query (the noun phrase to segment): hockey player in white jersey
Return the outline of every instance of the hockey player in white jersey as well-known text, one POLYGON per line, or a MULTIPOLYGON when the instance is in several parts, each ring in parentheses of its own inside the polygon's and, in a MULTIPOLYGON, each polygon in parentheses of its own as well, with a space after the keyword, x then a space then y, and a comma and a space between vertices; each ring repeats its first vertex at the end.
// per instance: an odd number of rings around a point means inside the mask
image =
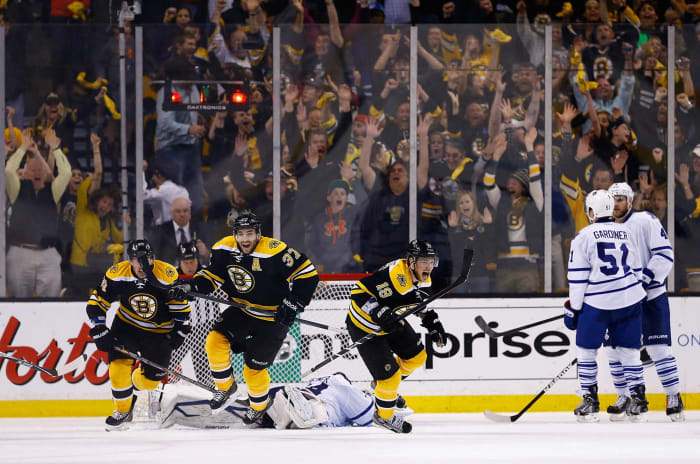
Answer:
MULTIPOLYGON (((655 365, 660 381, 667 396, 667 406, 666 413, 673 422, 684 420, 684 406, 681 398, 677 364, 671 348, 670 313, 665 281, 671 270, 674 261, 671 243, 659 219, 651 213, 644 211, 632 211, 633 189, 626 183, 615 183, 608 190, 615 199, 614 215, 617 223, 623 223, 630 229, 632 241, 639 253, 642 270, 642 282, 647 298, 643 301, 642 342, 655 365)), ((611 372, 618 397, 617 402, 608 408, 611 420, 624 420, 629 398, 617 347, 606 342, 611 372)))
POLYGON ((605 190, 595 190, 586 197, 585 205, 590 225, 581 230, 572 241, 568 267, 569 299, 565 304, 565 325, 572 330, 576 330, 576 340, 579 378, 581 389, 579 393, 583 399, 574 412, 579 422, 597 422, 599 409, 596 355, 607 333, 610 340, 616 346, 627 384, 631 394, 630 414, 639 419, 648 409, 639 352, 641 347, 642 322, 641 301, 646 296, 640 280, 639 257, 630 237, 630 230, 623 224, 614 223, 614 198, 605 190))
MULTIPOLYGON (((336 427, 355 426, 364 427, 373 425, 374 403, 373 393, 363 391, 351 383, 343 373, 337 373, 333 375, 311 379, 306 385, 300 386, 290 385, 271 388, 270 395, 274 401, 257 426, 281 429, 304 429, 316 427, 336 427)), ((161 427, 179 425, 197 428, 234 428, 243 427, 242 417, 247 409, 247 399, 238 399, 219 414, 213 416, 207 408, 208 402, 199 390, 178 389, 170 395, 166 386, 164 398, 161 404, 161 427)), ((403 411, 397 411, 397 414, 408 414, 412 413, 408 407, 403 411)))

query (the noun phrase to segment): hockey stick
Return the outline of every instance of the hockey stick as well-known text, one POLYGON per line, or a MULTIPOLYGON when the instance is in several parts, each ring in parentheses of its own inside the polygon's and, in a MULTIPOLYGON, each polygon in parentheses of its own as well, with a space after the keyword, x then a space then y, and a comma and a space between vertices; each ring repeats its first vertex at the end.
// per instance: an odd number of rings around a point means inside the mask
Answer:
POLYGON ((479 315, 475 317, 475 322, 480 329, 487 335, 491 338, 496 338, 511 334, 533 327, 564 318, 564 314, 560 314, 549 318, 534 322, 526 325, 501 332, 498 332, 489 326, 483 317, 479 315))
POLYGON ((151 361, 135 353, 130 352, 121 346, 116 346, 112 348, 117 351, 143 363, 165 372, 173 376, 177 377, 212 393, 216 393, 215 389, 207 385, 168 368, 151 361))
MULTIPOLYGON (((170 286, 161 283, 154 274, 150 266, 147 262, 147 257, 143 256, 138 258, 139 263, 149 282, 155 287, 165 291, 169 290, 170 286)), ((189 298, 198 298, 229 306, 236 307, 240 309, 246 309, 250 308, 249 306, 229 300, 222 299, 205 294, 194 292, 186 292, 189 298)), ((346 329, 335 327, 320 323, 299 318, 296 318, 295 321, 300 323, 318 328, 327 330, 341 334, 347 334, 346 329)))
POLYGON ((517 414, 509 416, 500 415, 487 410, 483 412, 487 419, 497 422, 506 423, 511 423, 516 421, 536 402, 559 380, 567 373, 569 369, 577 363, 577 359, 575 358, 570 362, 568 363, 562 371, 558 374, 517 414))
POLYGON ((0 357, 24 366, 47 374, 54 377, 59 377, 69 372, 79 369, 84 366, 87 359, 87 354, 82 354, 72 361, 62 366, 55 369, 49 369, 45 368, 21 358, 17 358, 0 351, 0 357))
MULTIPOLYGON (((421 303, 398 316, 397 322, 403 320, 408 316, 424 309, 429 304, 448 293, 452 290, 466 281, 471 267, 473 253, 473 249, 464 249, 462 269, 460 274, 451 285, 432 295, 421 303)), ((302 378, 304 378, 320 369, 336 359, 344 355, 353 349, 377 337, 379 332, 371 332, 359 339, 352 344, 338 352, 333 354, 325 359, 302 374, 302 378)))

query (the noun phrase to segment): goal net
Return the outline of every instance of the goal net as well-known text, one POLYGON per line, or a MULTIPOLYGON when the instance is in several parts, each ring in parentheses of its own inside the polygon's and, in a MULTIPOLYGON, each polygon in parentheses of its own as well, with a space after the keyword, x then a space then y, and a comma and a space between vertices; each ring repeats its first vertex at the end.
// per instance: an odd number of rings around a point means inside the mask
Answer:
MULTIPOLYGON (((335 352, 347 346, 351 343, 348 335, 295 323, 290 330, 272 366, 268 369, 273 383, 298 383, 302 381, 301 374, 335 352)), ((225 309, 225 305, 202 299, 196 299, 191 304, 190 322, 192 329, 182 346, 172 354, 169 368, 210 386, 214 387, 205 350, 205 341, 221 311, 225 309)), ((301 318, 344 329, 351 288, 365 274, 322 274, 316 291, 310 304, 302 314, 301 318)), ((356 352, 352 352, 322 368, 315 375, 325 375, 343 370, 352 380, 371 380, 356 352)), ((244 364, 243 354, 232 354, 234 375, 237 383, 244 383, 242 375, 244 364)), ((227 295, 220 289, 211 295, 223 299, 228 299, 227 295)), ((185 382, 170 376, 168 383, 185 382)))

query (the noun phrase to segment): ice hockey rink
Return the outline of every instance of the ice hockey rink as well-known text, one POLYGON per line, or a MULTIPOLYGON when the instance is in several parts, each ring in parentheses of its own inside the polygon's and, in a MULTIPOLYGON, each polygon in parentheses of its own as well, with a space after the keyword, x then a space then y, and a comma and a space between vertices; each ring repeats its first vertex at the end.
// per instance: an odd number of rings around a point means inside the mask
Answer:
POLYGON ((602 413, 600 424, 578 424, 571 413, 527 413, 514 424, 493 423, 480 414, 417 414, 411 417, 414 427, 413 434, 400 435, 374 427, 300 430, 248 429, 200 430, 181 428, 158 429, 155 423, 135 422, 129 431, 104 432, 104 418, 0 419, 0 464, 27 463, 181 463, 198 464, 222 462, 235 463, 325 463, 463 463, 624 463, 700 463, 700 411, 686 411, 686 423, 671 423, 661 411, 651 411, 647 423, 611 423, 602 413))

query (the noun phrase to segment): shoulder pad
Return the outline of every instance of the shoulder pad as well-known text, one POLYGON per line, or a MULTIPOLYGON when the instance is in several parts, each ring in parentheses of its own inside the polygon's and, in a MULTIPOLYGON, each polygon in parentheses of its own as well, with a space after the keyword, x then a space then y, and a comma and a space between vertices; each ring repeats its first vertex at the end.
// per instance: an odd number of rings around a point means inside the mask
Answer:
POLYGON ((238 248, 234 237, 231 235, 223 238, 214 244, 212 251, 219 249, 219 250, 230 251, 231 249, 238 248))
POLYGON ((178 277, 178 273, 175 267, 168 263, 158 260, 154 261, 153 271, 154 275, 159 279, 164 281, 168 283, 173 283, 178 277))
POLYGON ((107 270, 106 275, 107 279, 113 280, 119 277, 131 275, 131 265, 129 261, 122 261, 112 266, 107 270))
POLYGON ((273 256, 278 254, 286 249, 287 247, 286 243, 276 239, 262 236, 255 249, 254 252, 259 253, 266 255, 273 256))
POLYGON ((401 259, 392 263, 389 269, 389 273, 392 284, 399 293, 403 295, 413 288, 413 283, 410 269, 406 259, 401 259))

